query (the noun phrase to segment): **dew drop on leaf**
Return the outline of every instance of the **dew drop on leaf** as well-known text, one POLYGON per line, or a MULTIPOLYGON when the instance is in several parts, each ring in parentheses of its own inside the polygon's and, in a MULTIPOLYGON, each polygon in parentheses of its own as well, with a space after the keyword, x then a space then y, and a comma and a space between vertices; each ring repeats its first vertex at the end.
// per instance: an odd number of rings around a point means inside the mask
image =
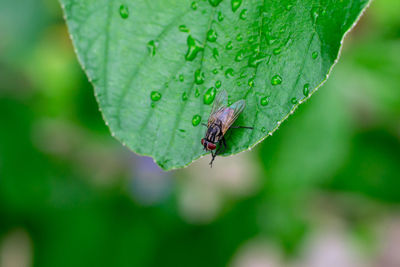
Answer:
POLYGON ((237 42, 238 41, 242 41, 243 39, 243 37, 241 33, 239 33, 236 37, 237 42))
POLYGON ((149 41, 149 43, 148 41, 147 46, 149 53, 151 56, 155 56, 156 52, 156 50, 158 43, 153 40, 149 41))
POLYGON ((199 89, 197 88, 196 87, 195 93, 195 97, 199 97, 200 95, 199 89))
POLYGON ((231 0, 231 7, 233 12, 236 12, 237 10, 240 6, 242 2, 242 0, 231 0))
POLYGON ((182 101, 186 101, 188 98, 188 96, 186 92, 183 92, 182 95, 182 101))
POLYGON ((214 59, 217 60, 219 59, 219 52, 217 48, 213 48, 212 52, 213 56, 214 59))
POLYGON ((215 97, 216 93, 216 88, 214 87, 210 87, 206 92, 204 95, 204 104, 207 104, 208 105, 212 103, 215 97))
POLYGON ((125 5, 121 5, 119 11, 119 15, 120 13, 121 18, 126 19, 129 17, 129 10, 127 6, 125 5))
POLYGON ((313 53, 312 51, 312 58, 315 59, 318 57, 318 52, 314 51, 313 53))
POLYGON ((209 3, 214 7, 218 6, 222 1, 223 0, 209 0, 209 3))
POLYGON ((318 7, 314 7, 312 8, 310 14, 311 12, 311 18, 314 23, 317 21, 319 14, 319 9, 318 7))
POLYGON ((236 55, 235 57, 235 61, 238 62, 242 61, 244 58, 244 52, 243 50, 239 50, 236 55))
POLYGON ((214 74, 218 74, 218 69, 216 68, 212 70, 213 75, 214 74))
POLYGON ((191 8, 194 10, 197 10, 198 6, 198 3, 195 1, 194 0, 191 4, 191 8))
POLYGON ((267 106, 269 104, 269 100, 268 97, 264 96, 266 97, 262 97, 260 100, 260 104, 263 106, 267 106))
POLYGON ((253 35, 249 37, 248 42, 249 44, 253 44, 257 39, 256 36, 253 35))
POLYGON ((207 32, 207 40, 210 42, 215 42, 217 39, 217 34, 215 30, 211 29, 207 32))
POLYGON ((190 30, 185 26, 187 25, 181 25, 177 28, 179 28, 179 31, 184 32, 190 32, 190 30))
POLYGON ((276 55, 280 54, 281 52, 281 48, 276 48, 274 49, 273 50, 273 54, 276 55))
POLYGON ((241 18, 239 19, 246 20, 247 16, 247 9, 243 9, 240 14, 239 16, 241 18))
POLYGON ((287 11, 290 11, 293 6, 292 4, 287 4, 285 8, 286 8, 287 11))
POLYGON ((254 78, 250 78, 248 81, 249 88, 250 87, 254 87, 255 83, 254 78))
POLYGON ((303 89, 303 94, 304 96, 308 96, 309 94, 309 89, 310 85, 311 84, 308 83, 304 84, 303 89))
POLYGON ((222 84, 220 80, 217 80, 215 83, 215 87, 218 88, 220 88, 222 84))
POLYGON ((232 42, 230 41, 226 44, 225 49, 227 50, 231 50, 233 47, 232 42))
POLYGON ((226 68, 225 75, 227 78, 235 76, 234 75, 234 70, 232 68, 228 68, 227 70, 226 68))
POLYGON ((224 20, 224 16, 223 16, 222 12, 219 11, 218 13, 218 17, 217 17, 219 22, 222 22, 224 20))
POLYGON ((181 74, 179 76, 179 81, 182 82, 184 81, 184 76, 185 75, 181 74))
POLYGON ((197 114, 193 116, 192 121, 192 125, 194 126, 198 126, 200 124, 201 120, 201 116, 197 114))
POLYGON ((194 39, 190 34, 187 38, 187 42, 188 48, 185 58, 188 61, 193 61, 196 57, 199 51, 201 51, 203 48, 199 43, 198 41, 194 39))
POLYGON ((261 130, 261 132, 265 133, 266 132, 266 128, 264 127, 262 127, 261 130))
POLYGON ((194 80, 196 84, 200 84, 204 83, 204 72, 201 71, 201 69, 197 69, 195 72, 194 76, 194 80))
POLYGON ((292 104, 297 104, 297 99, 296 98, 292 98, 291 101, 292 104))
POLYGON ((257 65, 261 63, 262 59, 256 54, 252 55, 250 58, 249 56, 248 62, 248 66, 251 67, 255 67, 253 68, 257 67, 257 65))
POLYGON ((151 100, 154 101, 158 101, 160 100, 162 96, 161 93, 160 93, 157 91, 152 91, 150 95, 151 100))
POLYGON ((282 83, 282 79, 280 75, 274 75, 271 80, 271 84, 274 85, 278 85, 282 83))

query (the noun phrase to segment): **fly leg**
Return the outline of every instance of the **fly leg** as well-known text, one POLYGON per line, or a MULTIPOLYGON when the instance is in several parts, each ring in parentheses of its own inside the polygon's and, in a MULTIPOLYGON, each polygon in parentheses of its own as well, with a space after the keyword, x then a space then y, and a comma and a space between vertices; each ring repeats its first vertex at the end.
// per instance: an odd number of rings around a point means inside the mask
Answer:
POLYGON ((211 152, 212 158, 212 159, 209 164, 211 169, 212 167, 213 161, 214 161, 217 154, 217 150, 215 153, 211 152))
POLYGON ((212 164, 222 147, 223 144, 224 148, 224 151, 227 147, 225 139, 225 137, 222 137, 221 141, 222 143, 216 151, 215 153, 211 152, 212 158, 211 163, 210 161, 210 166, 212 169, 212 164))
POLYGON ((242 128, 247 129, 255 129, 253 127, 243 126, 231 126, 230 128, 234 129, 238 129, 242 128))

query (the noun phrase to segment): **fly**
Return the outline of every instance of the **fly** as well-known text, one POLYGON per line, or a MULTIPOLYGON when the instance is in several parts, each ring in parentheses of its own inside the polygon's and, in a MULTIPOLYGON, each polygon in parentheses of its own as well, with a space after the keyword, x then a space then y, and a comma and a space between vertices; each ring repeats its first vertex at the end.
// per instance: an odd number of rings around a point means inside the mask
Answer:
POLYGON ((211 168, 213 162, 215 158, 219 152, 222 146, 220 145, 217 150, 217 144, 221 141, 226 150, 227 145, 224 136, 228 129, 233 128, 240 128, 253 129, 252 127, 240 126, 232 126, 232 125, 244 109, 245 107, 245 100, 240 100, 236 102, 229 106, 227 104, 227 93, 224 89, 216 96, 208 121, 207 125, 207 130, 203 139, 201 139, 201 143, 206 151, 211 151, 212 157, 210 164, 211 168))

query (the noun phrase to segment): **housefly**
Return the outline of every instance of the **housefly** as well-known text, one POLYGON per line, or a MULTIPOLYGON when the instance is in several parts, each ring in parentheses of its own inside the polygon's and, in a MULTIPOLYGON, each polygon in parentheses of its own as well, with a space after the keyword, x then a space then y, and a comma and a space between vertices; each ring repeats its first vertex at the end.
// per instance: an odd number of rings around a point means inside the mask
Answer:
POLYGON ((252 127, 238 126, 232 126, 232 125, 244 109, 245 107, 245 100, 240 100, 236 102, 229 106, 227 104, 227 92, 223 89, 216 97, 214 101, 212 109, 208 121, 207 125, 207 130, 203 139, 201 139, 201 143, 206 151, 211 151, 212 157, 210 164, 211 168, 214 160, 221 148, 221 144, 217 150, 217 145, 220 141, 226 149, 226 142, 224 136, 228 129, 233 128, 242 128, 253 129, 252 127))

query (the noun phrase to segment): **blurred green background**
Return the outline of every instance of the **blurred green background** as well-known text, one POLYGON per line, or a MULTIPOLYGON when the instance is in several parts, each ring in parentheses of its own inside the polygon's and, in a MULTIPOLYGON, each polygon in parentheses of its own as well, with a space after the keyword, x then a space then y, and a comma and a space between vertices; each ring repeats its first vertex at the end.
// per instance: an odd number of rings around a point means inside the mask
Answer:
POLYGON ((0 5, 0 267, 47 266, 172 266, 318 267, 400 266, 400 15, 400 0, 382 0, 373 2, 356 27, 346 38, 341 58, 327 83, 283 124, 278 131, 251 151, 227 158, 217 158, 213 170, 208 167, 209 157, 204 157, 187 168, 167 173, 160 170, 150 158, 140 157, 130 152, 111 137, 102 119, 93 95, 93 91, 75 57, 58 2, 53 0, 1 0, 0 5))

